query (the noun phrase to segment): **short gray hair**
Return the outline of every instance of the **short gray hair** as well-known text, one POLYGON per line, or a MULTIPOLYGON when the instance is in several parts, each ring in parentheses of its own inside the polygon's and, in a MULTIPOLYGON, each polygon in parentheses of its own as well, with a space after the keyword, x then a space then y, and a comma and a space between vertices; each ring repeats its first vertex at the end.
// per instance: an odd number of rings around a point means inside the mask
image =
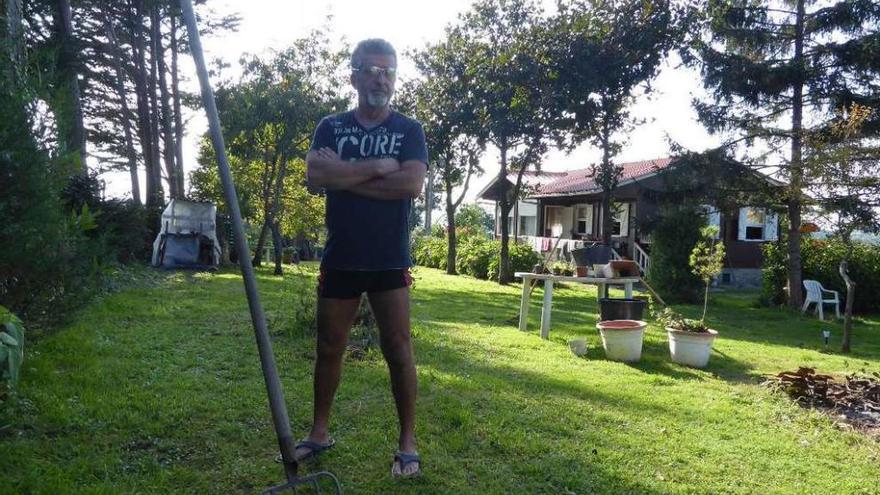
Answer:
POLYGON ((376 38, 360 41, 356 46, 351 56, 351 68, 361 68, 363 58, 365 54, 384 55, 393 56, 396 64, 396 51, 390 43, 383 39, 376 38))

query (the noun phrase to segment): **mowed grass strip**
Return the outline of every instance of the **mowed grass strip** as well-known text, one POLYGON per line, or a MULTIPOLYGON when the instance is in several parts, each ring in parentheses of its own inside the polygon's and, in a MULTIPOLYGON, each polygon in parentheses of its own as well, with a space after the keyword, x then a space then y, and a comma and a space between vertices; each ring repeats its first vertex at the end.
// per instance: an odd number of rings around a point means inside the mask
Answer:
MULTIPOLYGON (((720 332, 708 369, 694 370, 670 363, 663 330, 650 326, 640 364, 605 361, 596 329, 596 289, 570 285, 556 289, 550 340, 538 337, 542 289, 533 293, 527 333, 517 330, 520 289, 417 267, 412 295, 413 331, 419 370, 418 431, 425 475, 413 481, 393 480, 389 473, 398 431, 385 364, 378 349, 347 359, 332 422, 337 446, 302 471, 330 470, 338 475, 347 494, 405 493, 418 494, 608 493, 659 494, 723 493, 880 494, 880 445, 873 439, 836 427, 827 415, 802 409, 760 384, 766 375, 807 365, 837 375, 880 368, 880 325, 875 318, 857 321, 852 355, 838 355, 840 325, 779 310, 753 307, 754 293, 711 294, 710 321, 720 332), (575 337, 588 339, 587 358, 572 356, 566 343, 575 337), (821 329, 832 329, 833 348, 823 348, 821 329)), ((167 273, 157 282, 103 297, 76 315, 71 324, 28 345, 18 403, 0 418, 0 487, 2 493, 252 493, 282 481, 282 468, 273 461, 277 450, 241 279, 235 270, 215 274, 167 273)), ((257 272, 295 434, 302 437, 310 424, 314 337, 296 324, 305 292, 314 290, 316 266, 307 265, 275 278, 268 268, 257 272)), ((682 306, 693 315, 700 308, 682 306)))

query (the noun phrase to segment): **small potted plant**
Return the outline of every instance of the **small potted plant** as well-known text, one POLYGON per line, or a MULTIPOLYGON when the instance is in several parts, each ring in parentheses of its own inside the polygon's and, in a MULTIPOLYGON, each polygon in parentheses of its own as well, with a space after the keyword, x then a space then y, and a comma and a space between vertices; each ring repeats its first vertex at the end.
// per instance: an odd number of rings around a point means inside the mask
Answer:
POLYGON ((667 329, 671 357, 674 362, 694 367, 702 368, 708 364, 712 345, 717 334, 715 330, 708 328, 705 323, 708 305, 709 287, 713 279, 721 273, 725 254, 724 247, 716 238, 719 229, 714 226, 702 228, 700 239, 692 250, 689 262, 692 272, 702 280, 705 286, 702 316, 699 320, 688 319, 668 308, 658 315, 658 320, 667 329))

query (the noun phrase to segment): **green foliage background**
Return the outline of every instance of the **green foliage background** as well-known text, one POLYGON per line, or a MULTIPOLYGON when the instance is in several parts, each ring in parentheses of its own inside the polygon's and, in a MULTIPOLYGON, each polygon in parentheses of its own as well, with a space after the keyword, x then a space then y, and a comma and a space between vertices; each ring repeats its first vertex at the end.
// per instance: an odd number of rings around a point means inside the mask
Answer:
POLYGON ((647 274, 647 278, 655 290, 668 302, 695 302, 699 300, 700 279, 692 273, 689 264, 690 254, 700 237, 700 229, 705 223, 705 217, 700 208, 688 205, 664 206, 659 218, 650 225, 651 245, 651 263, 647 274))
MULTIPOLYGON (((847 290, 838 270, 839 264, 846 252, 846 246, 840 239, 831 238, 822 240, 804 237, 801 242, 801 252, 803 271, 803 279, 817 280, 827 289, 839 291, 843 306, 847 290)), ((880 246, 855 241, 853 253, 849 261, 849 274, 856 284, 856 293, 853 310, 858 313, 876 313, 880 308, 880 246)), ((763 304, 776 305, 784 304, 786 298, 784 289, 787 281, 787 265, 788 259, 787 246, 783 238, 776 242, 765 243, 763 247, 764 267, 761 300, 763 304)))

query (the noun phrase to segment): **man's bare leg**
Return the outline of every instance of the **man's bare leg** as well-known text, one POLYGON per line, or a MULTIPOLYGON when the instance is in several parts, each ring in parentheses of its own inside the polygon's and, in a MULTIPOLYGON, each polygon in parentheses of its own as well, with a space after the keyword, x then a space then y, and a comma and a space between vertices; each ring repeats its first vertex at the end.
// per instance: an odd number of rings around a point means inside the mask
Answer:
MULTIPOLYGON (((409 288, 405 287, 398 289, 369 294, 370 303, 380 331, 380 344, 389 369, 393 394, 395 399, 400 426, 399 451, 406 453, 416 453, 417 446, 414 432, 417 388, 417 378, 411 340, 410 323, 409 288)), ((401 474, 410 475, 419 470, 418 463, 406 465, 401 474)), ((400 467, 394 464, 400 475, 400 467)))
MULTIPOLYGON (((348 340, 348 336, 359 306, 360 298, 343 299, 319 298, 317 309, 317 352, 314 371, 314 402, 313 425, 307 440, 323 445, 330 441, 329 430, 329 417, 336 390, 340 382, 342 361, 348 340)), ((298 461, 308 455, 312 450, 306 447, 296 449, 294 456, 298 461)))

